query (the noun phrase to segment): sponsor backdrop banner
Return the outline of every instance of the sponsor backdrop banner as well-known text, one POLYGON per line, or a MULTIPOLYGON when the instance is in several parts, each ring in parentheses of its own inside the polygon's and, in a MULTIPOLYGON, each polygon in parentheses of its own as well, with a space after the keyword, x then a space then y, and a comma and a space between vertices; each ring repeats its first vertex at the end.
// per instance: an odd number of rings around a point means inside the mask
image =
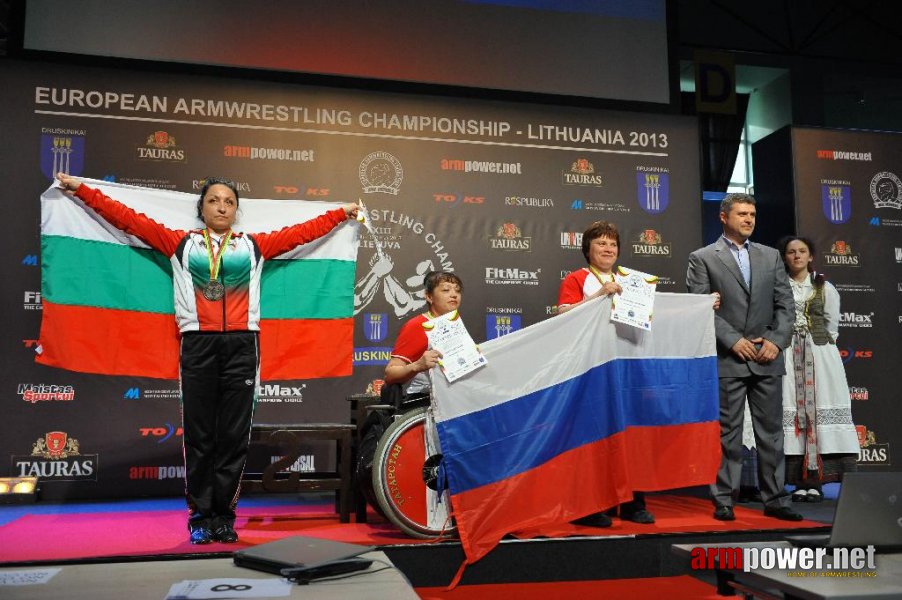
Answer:
MULTIPOLYGON (((362 230, 354 293, 354 371, 351 377, 313 380, 265 381, 260 388, 256 419, 267 422, 348 422, 348 395, 364 392, 381 374, 402 323, 425 310, 423 275, 430 270, 454 270, 465 282, 462 316, 474 340, 493 339, 553 316, 560 281, 567 272, 586 265, 580 250, 581 233, 593 220, 610 219, 621 229, 621 265, 661 276, 658 290, 683 292, 687 255, 701 244, 696 121, 683 117, 334 89, 279 83, 98 68, 74 68, 46 63, 2 61, 4 140, 0 153, 7 187, 1 211, 7 239, 3 261, 3 419, 0 447, 4 474, 42 476, 44 498, 180 494, 183 489, 179 399, 177 381, 81 374, 34 364, 41 313, 40 197, 55 171, 139 186, 196 193, 207 175, 233 178, 243 197, 303 201, 364 201, 370 209, 375 236, 362 230), (381 258, 375 249, 376 239, 385 248, 381 258)), ((330 467, 333 457, 327 447, 312 445, 293 468, 305 471, 330 467)), ((275 453, 253 447, 249 469, 258 471, 275 453)))
POLYGON ((816 247, 815 265, 839 291, 841 300, 838 346, 844 361, 852 404, 852 412, 861 445, 859 465, 866 470, 899 469, 899 457, 892 454, 902 446, 902 413, 896 381, 885 371, 889 366, 902 364, 902 351, 898 342, 902 328, 902 166, 902 135, 895 133, 837 131, 793 128, 792 140, 798 233, 811 237, 816 247))

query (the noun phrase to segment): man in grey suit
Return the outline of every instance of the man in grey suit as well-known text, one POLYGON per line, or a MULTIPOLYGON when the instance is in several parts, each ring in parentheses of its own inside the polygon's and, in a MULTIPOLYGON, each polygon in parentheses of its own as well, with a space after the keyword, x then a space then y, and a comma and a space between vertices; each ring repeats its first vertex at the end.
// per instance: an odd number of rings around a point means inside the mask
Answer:
POLYGON ((788 521, 802 520, 802 516, 789 507, 789 497, 784 490, 785 460, 783 441, 781 388, 785 371, 782 350, 789 346, 794 315, 794 300, 782 258, 776 249, 747 241, 754 230, 756 213, 754 197, 743 194, 729 194, 722 200, 720 214, 724 234, 715 243, 694 252, 689 257, 687 283, 690 293, 719 294, 720 305, 715 314, 715 324, 718 359, 722 460, 715 483, 711 487, 715 507, 714 519, 734 521, 733 504, 740 485, 744 402, 748 399, 758 454, 759 482, 765 515, 788 521))

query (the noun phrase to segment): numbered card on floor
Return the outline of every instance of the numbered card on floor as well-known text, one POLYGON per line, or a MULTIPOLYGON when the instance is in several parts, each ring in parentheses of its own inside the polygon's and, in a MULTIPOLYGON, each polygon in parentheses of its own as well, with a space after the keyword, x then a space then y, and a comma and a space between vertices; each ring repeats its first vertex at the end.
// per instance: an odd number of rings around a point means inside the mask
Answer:
POLYGON ((186 580, 173 584, 165 600, 204 600, 218 598, 223 599, 285 597, 290 595, 293 584, 284 579, 274 577, 270 579, 252 579, 226 578, 199 580, 186 580))
POLYGON ((465 327, 457 311, 455 310, 423 323, 429 342, 429 347, 439 351, 442 355, 439 365, 448 382, 452 382, 475 370, 484 366, 487 362, 465 327))

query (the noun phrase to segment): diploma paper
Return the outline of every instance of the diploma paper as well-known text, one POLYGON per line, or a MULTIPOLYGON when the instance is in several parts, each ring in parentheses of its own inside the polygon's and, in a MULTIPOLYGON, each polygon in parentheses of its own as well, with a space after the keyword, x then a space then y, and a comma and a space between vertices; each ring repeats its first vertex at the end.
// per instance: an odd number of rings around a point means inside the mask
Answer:
POLYGON ((452 382, 469 373, 485 365, 487 361, 467 331, 456 309, 424 324, 430 348, 437 350, 442 354, 439 364, 447 380, 452 382))
POLYGON ((653 311, 657 277, 643 272, 618 267, 615 279, 622 289, 622 294, 612 296, 611 320, 622 323, 645 330, 650 330, 653 311))

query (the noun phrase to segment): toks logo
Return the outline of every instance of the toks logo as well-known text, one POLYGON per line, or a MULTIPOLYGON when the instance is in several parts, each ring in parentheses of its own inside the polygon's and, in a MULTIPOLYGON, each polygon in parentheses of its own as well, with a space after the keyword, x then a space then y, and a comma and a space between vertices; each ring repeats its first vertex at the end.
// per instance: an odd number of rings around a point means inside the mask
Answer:
POLYGON ((445 205, 456 206, 460 204, 485 204, 485 196, 472 196, 455 193, 433 193, 434 201, 437 203, 445 205))
POLYGON ((165 423, 165 427, 142 427, 138 429, 142 437, 149 437, 158 438, 156 443, 163 443, 174 436, 183 436, 183 427, 175 427, 169 423, 165 423))
POLYGON ((37 439, 33 446, 30 455, 12 455, 12 463, 15 474, 20 477, 34 476, 51 481, 97 481, 98 454, 81 455, 79 441, 62 431, 52 431, 37 439))
POLYGON ((274 185, 273 187, 275 194, 299 195, 303 195, 306 197, 326 197, 330 195, 330 188, 311 187, 302 185, 300 186, 274 185))
POLYGON ((841 349, 840 353, 843 363, 845 364, 855 359, 869 359, 873 357, 873 351, 869 349, 861 350, 862 349, 857 350, 851 347, 843 349, 841 349))

